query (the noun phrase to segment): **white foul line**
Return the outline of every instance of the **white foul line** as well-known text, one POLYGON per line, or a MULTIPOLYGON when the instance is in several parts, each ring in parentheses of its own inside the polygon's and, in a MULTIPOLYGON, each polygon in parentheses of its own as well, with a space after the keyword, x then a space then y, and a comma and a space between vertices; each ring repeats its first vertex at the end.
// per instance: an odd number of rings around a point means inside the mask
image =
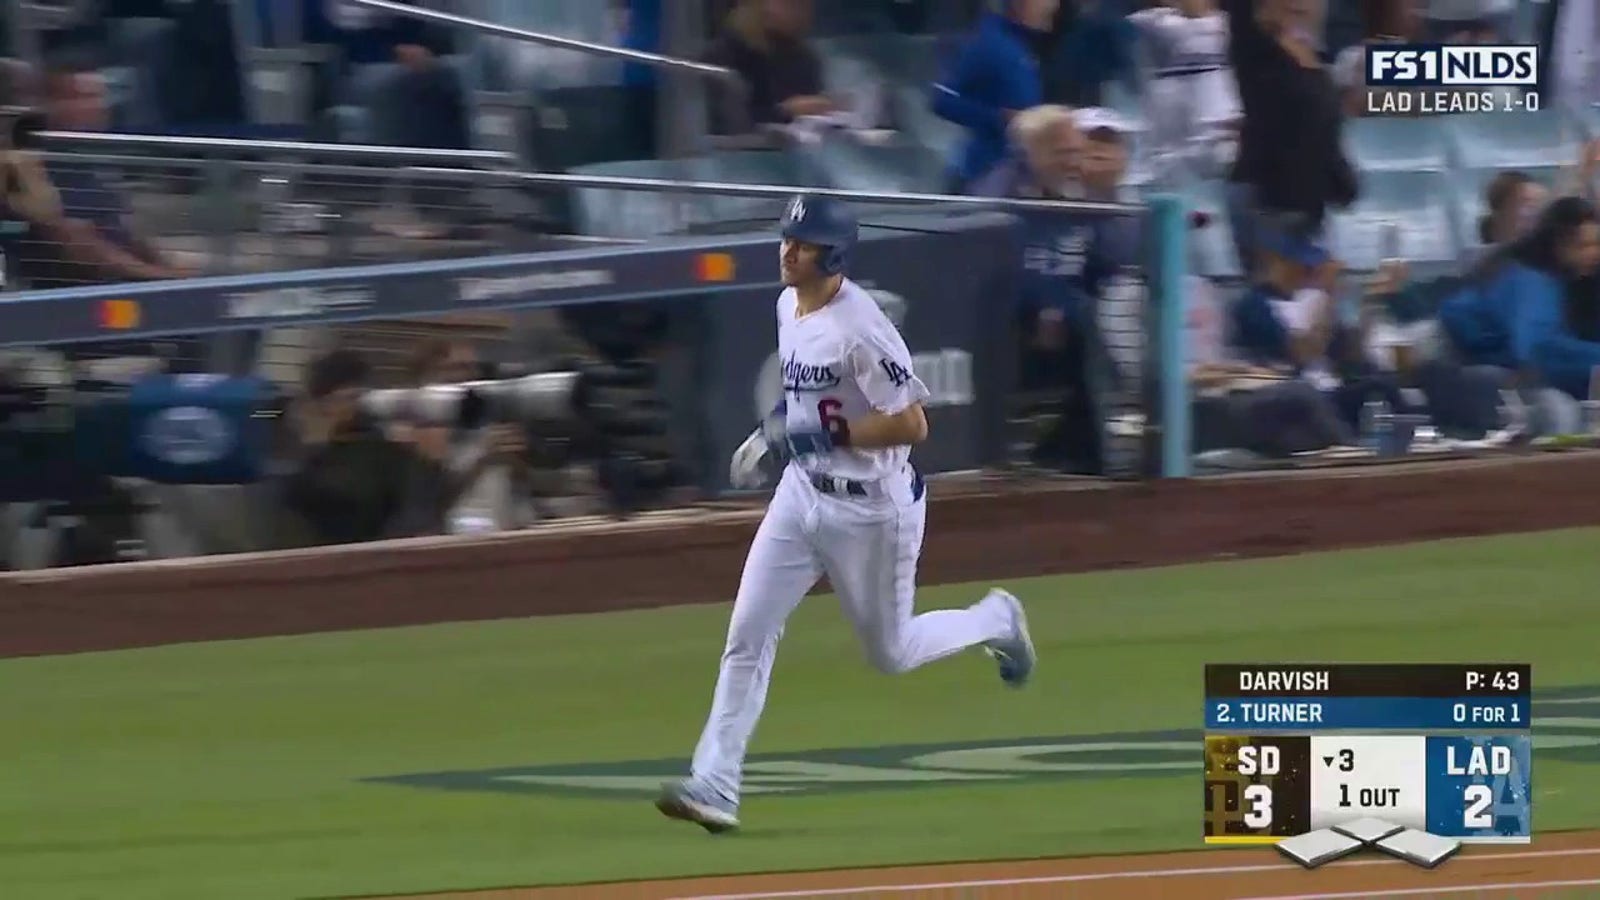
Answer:
POLYGON ((1460 893, 1478 896, 1479 892, 1491 890, 1524 889, 1588 886, 1600 884, 1600 877, 1576 880, 1515 882, 1503 883, 1429 887, 1405 889, 1384 889, 1376 893, 1372 890, 1349 892, 1293 895, 1276 895, 1240 899, 1245 900, 1342 900, 1378 896, 1387 897, 1413 895, 1439 895, 1453 893, 1460 893))
MULTIPOLYGON (((924 883, 913 883, 730 894, 678 896, 670 900, 781 900, 795 898, 852 895, 868 893, 903 893, 915 891, 1075 883, 1151 877, 1160 878, 1292 871, 1294 867, 1284 864, 1258 864, 1146 870, 1134 870, 1066 875, 924 883)), ((1574 848, 1561 850, 1533 851, 1458 856, 1450 862, 1453 866, 1462 862, 1588 856, 1600 855, 1600 848, 1574 848)), ((1406 865, 1397 859, 1370 859, 1338 863, 1337 869, 1385 865, 1406 865)), ((1359 897, 1372 895, 1369 891, 1356 894, 1314 895, 1319 898, 1359 897)), ((1270 900, 1311 900, 1307 898, 1283 897, 1270 900)), ((1599 878, 1577 884, 1598 884, 1599 878)), ((1451 890, 1464 890, 1468 888, 1456 887, 1451 890)))

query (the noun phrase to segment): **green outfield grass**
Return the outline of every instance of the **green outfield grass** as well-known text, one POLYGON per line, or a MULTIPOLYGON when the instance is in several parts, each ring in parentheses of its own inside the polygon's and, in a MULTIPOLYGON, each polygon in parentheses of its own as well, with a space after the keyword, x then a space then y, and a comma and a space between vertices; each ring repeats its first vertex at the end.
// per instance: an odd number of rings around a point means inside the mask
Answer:
MULTIPOLYGON (((829 866, 1184 848, 1198 845, 1200 791, 1194 770, 1136 772, 1110 765, 1103 776, 751 795, 743 834, 717 839, 658 817, 644 794, 547 790, 544 782, 508 782, 521 790, 448 790, 365 779, 419 773, 559 766, 652 774, 662 767, 604 767, 599 764, 686 757, 705 715, 727 611, 723 605, 606 615, 523 620, 219 643, 0 662, 0 724, 6 737, 0 784, 0 894, 21 898, 279 898, 829 866)), ((1202 664, 1227 661, 1529 660, 1539 688, 1600 685, 1600 530, 1581 530, 1260 561, 1035 579, 1011 584, 1029 605, 1042 658, 1035 685, 1020 693, 1000 688, 986 659, 975 653, 893 680, 868 670, 831 598, 813 598, 797 613, 780 652, 768 714, 755 740, 759 754, 953 743, 1062 740, 1065 736, 1185 730, 1194 750, 1158 758, 1198 761, 1202 664)), ((1600 826, 1599 765, 1570 750, 1536 755, 1535 791, 1539 829, 1600 826)), ((970 602, 982 585, 927 589, 920 607, 970 602)), ((1580 703, 1557 711, 1568 718, 1591 715, 1580 703)))

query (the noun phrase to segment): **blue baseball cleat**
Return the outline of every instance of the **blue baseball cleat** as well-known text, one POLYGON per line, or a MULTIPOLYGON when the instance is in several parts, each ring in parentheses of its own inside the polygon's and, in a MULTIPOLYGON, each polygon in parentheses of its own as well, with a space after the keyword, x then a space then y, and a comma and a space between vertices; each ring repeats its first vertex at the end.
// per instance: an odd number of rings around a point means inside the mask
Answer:
POLYGON ((697 824, 712 834, 719 834, 739 828, 737 805, 693 779, 684 779, 663 785, 662 791, 655 804, 657 809, 669 818, 697 824))
POLYGON ((1036 664, 1036 652, 1029 631, 1025 612, 1019 600, 1007 591, 996 588, 991 590, 988 596, 1003 604, 1009 615, 1012 627, 1012 634, 1009 638, 988 642, 984 646, 985 651, 997 661, 1001 680, 1010 687, 1019 688, 1026 684, 1036 664))

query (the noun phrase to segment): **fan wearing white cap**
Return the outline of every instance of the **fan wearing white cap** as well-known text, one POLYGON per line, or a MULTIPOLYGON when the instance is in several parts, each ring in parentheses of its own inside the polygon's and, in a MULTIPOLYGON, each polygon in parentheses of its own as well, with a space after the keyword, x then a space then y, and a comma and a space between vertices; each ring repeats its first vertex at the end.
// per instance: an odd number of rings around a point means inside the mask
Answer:
POLYGON ((1085 199, 1110 202, 1133 200, 1125 184, 1134 134, 1133 126, 1115 111, 1102 107, 1087 107, 1074 112, 1074 121, 1084 139, 1079 152, 1078 172, 1085 199))

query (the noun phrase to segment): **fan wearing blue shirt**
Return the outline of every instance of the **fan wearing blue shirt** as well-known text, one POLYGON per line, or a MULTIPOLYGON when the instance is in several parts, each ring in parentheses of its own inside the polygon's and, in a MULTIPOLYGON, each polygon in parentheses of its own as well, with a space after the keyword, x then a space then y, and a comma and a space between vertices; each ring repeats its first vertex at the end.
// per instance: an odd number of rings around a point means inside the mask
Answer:
POLYGON ((1446 334, 1465 363, 1500 366, 1578 399, 1591 399, 1590 387, 1600 362, 1600 219, 1593 204, 1581 197, 1567 196, 1550 203, 1530 231, 1503 248, 1493 250, 1469 275, 1465 286, 1441 305, 1440 320, 1446 334))
POLYGON ((959 149, 950 174, 953 189, 961 190, 1002 161, 1008 153, 1007 125, 1017 112, 1039 105, 1044 97, 1040 68, 1034 45, 1050 27, 1060 0, 998 0, 1001 11, 984 14, 976 30, 932 86, 932 110, 938 116, 967 129, 970 135, 959 149))

